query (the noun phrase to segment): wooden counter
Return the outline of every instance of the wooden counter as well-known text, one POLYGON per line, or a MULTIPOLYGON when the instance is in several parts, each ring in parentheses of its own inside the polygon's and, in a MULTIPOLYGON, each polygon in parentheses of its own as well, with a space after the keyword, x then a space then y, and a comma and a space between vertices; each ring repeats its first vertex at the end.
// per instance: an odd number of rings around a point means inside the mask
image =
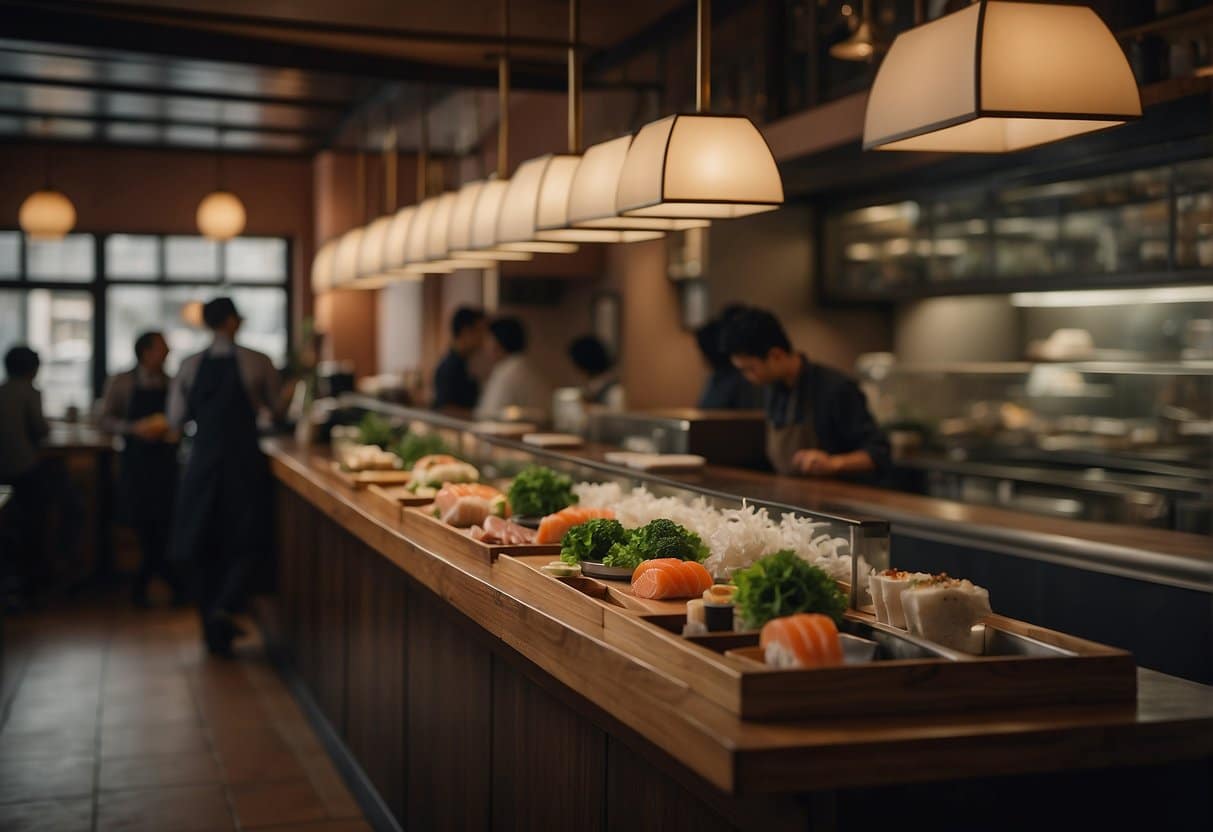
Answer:
MULTIPOLYGON (((1136 707, 1070 707, 935 717, 762 724, 740 721, 673 677, 615 645, 602 627, 558 611, 545 584, 511 581, 498 567, 412 541, 382 499, 345 487, 332 474, 326 457, 279 442, 269 448, 279 489, 280 640, 318 704, 404 828, 792 828, 850 826, 855 805, 864 805, 864 824, 885 812, 868 803, 872 788, 935 781, 1041 775, 1032 788, 1082 792, 1079 770, 1102 769, 1089 799, 1118 780, 1180 791, 1167 797, 1173 808, 1194 811, 1190 784, 1206 782, 1213 756, 1213 689, 1139 669, 1136 707), (630 796, 646 807, 665 806, 654 818, 612 800, 630 796)), ((956 806, 963 805, 965 789, 949 785, 956 806)), ((972 789, 970 799, 979 804, 983 786, 972 789)))

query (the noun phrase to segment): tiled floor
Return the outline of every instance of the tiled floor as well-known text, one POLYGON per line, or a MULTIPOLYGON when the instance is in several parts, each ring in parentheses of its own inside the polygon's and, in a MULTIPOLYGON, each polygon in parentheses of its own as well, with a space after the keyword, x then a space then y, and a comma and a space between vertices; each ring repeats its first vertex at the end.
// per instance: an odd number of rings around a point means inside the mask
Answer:
POLYGON ((195 616, 188 611, 137 611, 114 605, 94 605, 50 612, 16 623, 30 634, 32 648, 26 669, 0 730, 0 832, 217 832, 221 830, 268 829, 283 832, 370 832, 359 809, 299 708, 254 644, 241 647, 236 660, 211 660, 201 647, 195 616))

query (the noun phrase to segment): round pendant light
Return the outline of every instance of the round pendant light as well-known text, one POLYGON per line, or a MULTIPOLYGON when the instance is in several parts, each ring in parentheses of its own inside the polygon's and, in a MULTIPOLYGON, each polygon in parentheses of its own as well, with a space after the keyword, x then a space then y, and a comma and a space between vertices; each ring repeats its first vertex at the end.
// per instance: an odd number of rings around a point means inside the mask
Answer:
POLYGON ((332 288, 337 245, 337 241, 328 241, 318 250, 313 260, 311 275, 312 292, 317 295, 322 294, 332 288))
POLYGON ((246 214, 244 206, 240 199, 232 192, 220 190, 206 195, 197 208, 196 221, 199 232, 204 236, 215 241, 225 241, 237 236, 244 230, 246 222, 246 214))
POLYGON ((1094 11, 1084 6, 984 0, 897 36, 878 72, 868 99, 864 131, 864 149, 960 152, 1010 152, 1115 126, 1142 116, 1139 89, 1119 43, 1094 11))
POLYGON ((573 177, 568 200, 568 223, 581 228, 655 229, 665 231, 679 231, 708 226, 710 221, 699 219, 675 219, 651 217, 627 217, 616 214, 616 195, 624 163, 633 139, 630 134, 591 146, 585 151, 573 177))
POLYGON ((19 209, 19 226, 32 240, 49 241, 61 239, 74 228, 76 221, 76 212, 73 204, 64 194, 55 190, 43 189, 31 193, 22 203, 19 209))

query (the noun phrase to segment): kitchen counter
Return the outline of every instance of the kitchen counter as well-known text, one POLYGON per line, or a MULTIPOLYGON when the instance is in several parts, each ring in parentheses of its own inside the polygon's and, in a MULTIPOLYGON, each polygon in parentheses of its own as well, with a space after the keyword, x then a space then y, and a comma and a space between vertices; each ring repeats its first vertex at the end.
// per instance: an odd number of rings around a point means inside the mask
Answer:
MULTIPOLYGON (((278 489, 279 565, 282 595, 277 640, 295 663, 317 710, 343 740, 403 828, 496 828, 498 810, 532 820, 521 828, 598 828, 598 823, 572 826, 584 806, 569 804, 569 790, 598 807, 610 828, 620 828, 633 808, 616 806, 611 797, 632 797, 639 806, 686 804, 688 811, 644 828, 690 828, 696 818, 710 817, 708 828, 803 828, 823 814, 834 818, 825 828, 851 826, 852 805, 870 807, 866 791, 910 783, 1043 774, 1040 788, 1083 789, 1057 773, 1093 769, 1182 765, 1182 771, 1206 778, 1213 755, 1213 689, 1143 669, 1138 669, 1136 706, 1061 707, 932 716, 768 723, 744 722, 612 639, 602 628, 560 612, 542 581, 529 586, 506 578, 497 566, 417 540, 401 525, 399 513, 373 494, 348 488, 333 475, 327 455, 279 440, 268 445, 278 489), (482 797, 490 814, 468 820, 482 797), (439 806, 446 796, 459 805, 439 806)), ((713 470, 676 480, 722 488, 762 489, 768 498, 833 505, 867 496, 867 490, 713 470)), ((1158 784, 1188 782, 1188 775, 1169 768, 1158 784)), ((1133 782, 1155 782, 1148 768, 1133 771, 1133 782)), ((964 788, 949 789, 962 806, 964 788)))

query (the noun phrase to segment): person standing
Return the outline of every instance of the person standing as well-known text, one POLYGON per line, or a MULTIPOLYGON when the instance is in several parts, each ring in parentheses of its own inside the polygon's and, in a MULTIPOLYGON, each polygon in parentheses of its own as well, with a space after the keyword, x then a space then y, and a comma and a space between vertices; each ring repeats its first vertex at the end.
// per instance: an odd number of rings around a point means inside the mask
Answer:
POLYGON ((55 559, 69 565, 77 555, 84 510, 80 497, 71 485, 66 466, 61 458, 44 456, 40 447, 51 431, 42 408, 41 392, 34 385, 40 366, 38 353, 26 346, 14 346, 4 356, 6 379, 0 386, 0 482, 13 486, 13 514, 17 520, 20 547, 15 564, 23 585, 20 590, 33 602, 46 590, 55 572, 55 559), (46 551, 47 522, 53 509, 58 512, 58 522, 53 525, 53 550, 46 551))
POLYGON ((171 587, 174 604, 182 603, 185 597, 184 586, 167 560, 178 474, 177 453, 177 434, 170 430, 166 415, 170 378, 163 369, 170 350, 163 335, 156 330, 140 334, 134 345, 136 364, 133 369, 113 376, 108 380, 103 397, 100 424, 103 429, 124 439, 119 469, 122 491, 140 548, 141 560, 132 591, 133 604, 140 607, 148 606, 148 590, 152 578, 160 577, 171 587))
POLYGON ((198 602, 206 645, 212 654, 230 656, 232 640, 242 633, 232 615, 242 602, 248 579, 259 560, 270 553, 270 482, 267 462, 259 446, 259 420, 275 419, 280 402, 278 373, 267 355, 236 345, 235 339, 242 321, 232 300, 221 296, 204 305, 203 320, 214 336, 209 348, 184 360, 171 390, 168 419, 172 430, 183 430, 192 423, 193 432, 178 494, 172 549, 173 560, 193 569, 198 578, 198 602))
POLYGON ((751 383, 766 386, 767 457, 778 473, 817 476, 854 476, 872 478, 887 471, 890 464, 890 443, 872 418, 861 390, 853 380, 833 369, 809 361, 805 355, 794 350, 781 323, 770 311, 753 308, 742 308, 725 320, 721 339, 722 349, 751 383))
POLYGON ((585 335, 572 340, 568 351, 571 362, 584 377, 585 381, 582 387, 582 398, 584 403, 617 412, 625 410, 625 399, 623 387, 614 369, 614 361, 604 343, 595 335, 585 335))
POLYGON ((722 349, 720 343, 726 317, 736 311, 735 307, 725 316, 709 321, 696 331, 696 340, 704 361, 710 373, 696 405, 700 410, 756 410, 762 408, 762 395, 731 362, 729 357, 722 349))
POLYGON ((507 410, 513 408, 519 411, 518 416, 524 419, 545 419, 550 406, 552 390, 527 357, 527 333, 521 321, 513 317, 496 318, 489 326, 491 351, 495 362, 475 411, 475 418, 485 420, 500 419, 508 416, 507 410))
POLYGON ((455 408, 469 411, 476 407, 480 391, 479 386, 469 369, 469 360, 484 344, 487 330, 485 313, 480 309, 464 306, 456 310, 451 321, 451 343, 448 351, 435 370, 432 408, 436 410, 455 408))

